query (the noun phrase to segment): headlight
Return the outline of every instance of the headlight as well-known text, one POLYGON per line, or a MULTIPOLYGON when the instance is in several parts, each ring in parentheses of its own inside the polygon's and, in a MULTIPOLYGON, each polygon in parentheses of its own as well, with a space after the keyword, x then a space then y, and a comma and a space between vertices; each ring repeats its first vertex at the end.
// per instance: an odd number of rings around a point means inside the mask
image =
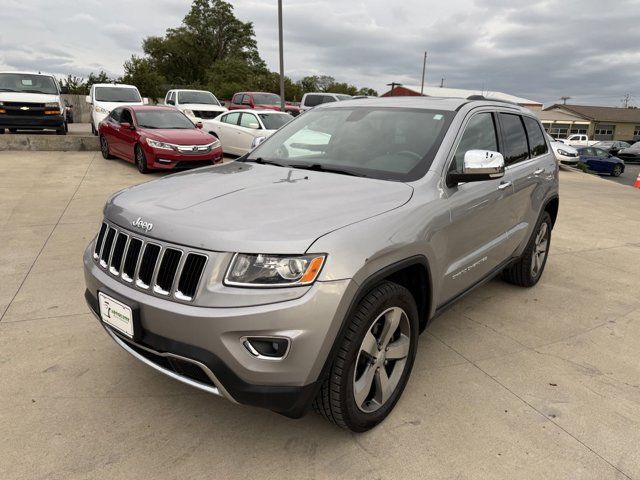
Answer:
POLYGON ((110 111, 100 106, 95 106, 94 108, 96 113, 109 114, 110 112, 110 111))
POLYGON ((172 144, 154 140, 147 138, 146 140, 147 144, 153 148, 169 150, 176 150, 176 147, 172 144))
POLYGON ((182 112, 189 117, 194 118, 196 118, 194 112, 190 109, 186 109, 182 112))
POLYGON ((558 149, 558 154, 565 156, 572 156, 572 154, 562 149, 558 149))
POLYGON ((321 270, 326 257, 324 254, 299 255, 242 254, 235 254, 225 276, 225 284, 233 286, 260 287, 279 287, 308 285, 314 282, 321 270))

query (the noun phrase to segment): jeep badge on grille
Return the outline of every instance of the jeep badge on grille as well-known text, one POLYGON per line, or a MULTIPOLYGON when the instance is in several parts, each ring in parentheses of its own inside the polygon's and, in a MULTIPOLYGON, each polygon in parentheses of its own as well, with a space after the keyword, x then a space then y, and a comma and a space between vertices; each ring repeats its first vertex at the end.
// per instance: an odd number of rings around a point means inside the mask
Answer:
POLYGON ((132 226, 145 230, 146 232, 150 232, 153 228, 153 224, 150 222, 145 221, 140 218, 142 217, 138 217, 137 219, 132 222, 132 226))

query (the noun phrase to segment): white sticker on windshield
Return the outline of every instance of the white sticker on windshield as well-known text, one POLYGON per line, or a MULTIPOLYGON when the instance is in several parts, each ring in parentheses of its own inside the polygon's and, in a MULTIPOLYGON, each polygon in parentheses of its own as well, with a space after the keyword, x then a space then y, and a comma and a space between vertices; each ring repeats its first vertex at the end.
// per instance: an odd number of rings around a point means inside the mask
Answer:
POLYGON ((30 79, 22 79, 21 81, 22 85, 27 86, 32 86, 33 84, 32 80, 30 79))
POLYGON ((433 119, 436 120, 442 120, 443 116, 444 115, 439 114, 435 114, 437 115, 434 115, 433 119))

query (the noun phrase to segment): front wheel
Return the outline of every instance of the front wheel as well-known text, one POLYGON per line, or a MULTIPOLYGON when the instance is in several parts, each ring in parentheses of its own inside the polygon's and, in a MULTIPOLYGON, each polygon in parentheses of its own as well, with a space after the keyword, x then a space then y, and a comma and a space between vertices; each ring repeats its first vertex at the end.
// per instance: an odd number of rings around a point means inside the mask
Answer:
POLYGON ((322 385, 314 402, 314 409, 328 420, 343 428, 356 432, 369 430, 384 420, 394 407, 401 395, 409 378, 416 354, 419 327, 417 307, 414 298, 406 288, 386 280, 369 292, 359 303, 348 324, 344 337, 339 340, 339 347, 327 378, 322 385))
POLYGON ((93 123, 89 124, 91 125, 91 131, 92 135, 97 136, 98 134, 98 133, 93 123))
POLYGON ((618 165, 615 165, 612 171, 612 176, 617 177, 618 177, 623 173, 623 169, 621 165, 617 164, 618 165))
POLYGON ((149 173, 149 169, 147 164, 147 160, 143 150, 139 145, 136 145, 135 150, 135 162, 138 169, 140 173, 144 174, 149 173))
POLYGON ((549 213, 545 211, 540 218, 532 236, 523 254, 517 262, 503 271, 503 278, 508 282, 519 286, 528 287, 532 287, 539 281, 545 268, 551 241, 552 222, 549 213))
POLYGON ((112 159, 114 158, 110 153, 107 139, 104 135, 100 135, 100 147, 102 155, 104 159, 112 159))

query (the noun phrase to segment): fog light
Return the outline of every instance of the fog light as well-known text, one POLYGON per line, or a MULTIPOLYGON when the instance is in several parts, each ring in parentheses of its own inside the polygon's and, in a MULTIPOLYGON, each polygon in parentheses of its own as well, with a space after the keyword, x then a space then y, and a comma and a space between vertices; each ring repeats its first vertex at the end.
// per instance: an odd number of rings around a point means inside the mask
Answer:
POLYGON ((257 358, 274 359, 281 359, 285 357, 288 352, 290 344, 289 339, 277 337, 246 337, 241 340, 244 346, 250 354, 257 358))

